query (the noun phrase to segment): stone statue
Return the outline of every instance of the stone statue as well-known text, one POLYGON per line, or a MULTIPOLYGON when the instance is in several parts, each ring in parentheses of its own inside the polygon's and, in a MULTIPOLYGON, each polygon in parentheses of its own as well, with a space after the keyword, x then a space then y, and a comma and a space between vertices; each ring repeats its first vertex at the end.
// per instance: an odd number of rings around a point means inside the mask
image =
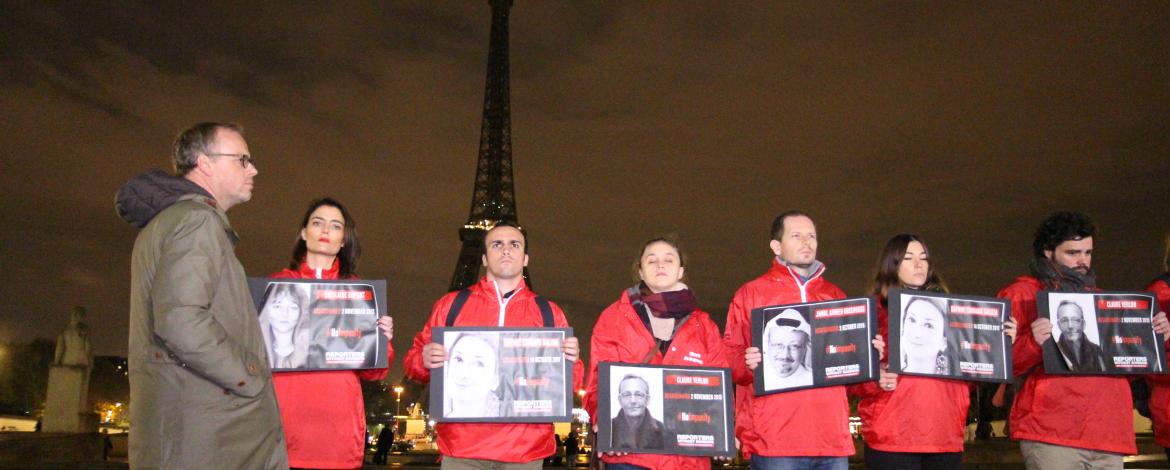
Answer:
POLYGON ((74 307, 68 326, 58 335, 53 363, 50 370, 42 432, 82 433, 97 431, 98 421, 88 403, 88 385, 92 364, 91 348, 88 335, 88 327, 83 321, 86 312, 84 307, 74 307))
POLYGON ((69 325, 58 335, 55 354, 54 365, 73 366, 80 366, 89 369, 92 365, 92 358, 89 337, 89 327, 83 322, 86 312, 84 307, 78 306, 73 309, 69 325))

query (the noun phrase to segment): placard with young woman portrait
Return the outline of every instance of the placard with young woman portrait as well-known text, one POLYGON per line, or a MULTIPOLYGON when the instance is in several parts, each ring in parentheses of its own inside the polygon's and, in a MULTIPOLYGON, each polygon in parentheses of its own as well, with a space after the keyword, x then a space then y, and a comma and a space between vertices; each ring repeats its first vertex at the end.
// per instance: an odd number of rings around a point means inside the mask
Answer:
POLYGON ((387 339, 377 328, 377 319, 386 313, 386 285, 384 280, 334 280, 249 278, 249 288, 258 312, 261 331, 267 347, 270 364, 273 370, 350 370, 388 367, 387 339))
POLYGON ((877 335, 872 299, 868 297, 856 297, 839 300, 763 307, 752 310, 752 345, 760 348, 764 359, 754 371, 754 389, 756 396, 812 388, 842 385, 873 380, 878 376, 878 356, 870 341, 877 335))
POLYGON ((1076 375, 1126 374, 1158 374, 1167 372, 1167 360, 1161 337, 1153 331, 1152 319, 1156 311, 1157 304, 1153 295, 1132 292, 1069 293, 1044 291, 1037 296, 1038 316, 1051 320, 1053 336, 1041 345, 1045 372, 1051 374, 1076 375))
POLYGON ((903 289, 891 289, 888 293, 889 371, 904 374, 1003 383, 1010 382, 1012 377, 1011 340, 1004 333, 1003 323, 1011 318, 1010 302, 996 298, 960 295, 903 289))
POLYGON ((735 456, 732 381, 729 369, 722 368, 601 362, 598 368, 598 431, 596 446, 599 451, 727 457, 735 456))
POLYGON ((561 347, 566 338, 572 337, 572 328, 462 327, 437 327, 432 329, 432 338, 446 348, 448 358, 444 365, 431 371, 430 392, 431 413, 437 422, 569 422, 572 418, 572 364, 565 360, 561 347))

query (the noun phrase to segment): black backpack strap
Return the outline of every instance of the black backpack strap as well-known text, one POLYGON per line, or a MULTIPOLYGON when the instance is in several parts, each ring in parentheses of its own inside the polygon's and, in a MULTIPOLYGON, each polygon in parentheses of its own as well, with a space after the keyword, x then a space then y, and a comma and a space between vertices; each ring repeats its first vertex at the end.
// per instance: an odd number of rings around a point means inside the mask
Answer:
POLYGON ((540 310, 542 317, 544 327, 549 328, 555 327, 555 324, 552 310, 548 300, 540 296, 536 296, 535 300, 540 310))
POLYGON ((463 306, 468 299, 471 293, 469 289, 461 289, 453 301, 448 312, 445 325, 448 327, 454 326, 455 321, 463 306))

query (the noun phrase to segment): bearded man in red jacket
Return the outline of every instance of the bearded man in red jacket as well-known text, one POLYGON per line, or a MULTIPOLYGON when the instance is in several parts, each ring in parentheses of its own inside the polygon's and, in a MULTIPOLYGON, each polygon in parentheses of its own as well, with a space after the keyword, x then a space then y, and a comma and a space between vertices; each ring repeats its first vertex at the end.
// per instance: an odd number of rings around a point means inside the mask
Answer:
MULTIPOLYGON (((536 294, 527 289, 523 279, 523 269, 528 263, 525 235, 514 225, 502 221, 485 234, 483 261, 487 275, 468 289, 469 294, 457 315, 453 326, 545 327, 536 294)), ((544 458, 554 454, 556 449, 552 424, 510 423, 441 423, 436 426, 442 470, 483 469, 540 470, 544 458)), ((432 328, 445 326, 451 307, 459 293, 452 291, 437 301, 423 330, 416 336, 404 362, 406 376, 423 383, 429 382, 432 369, 443 366, 449 356, 444 345, 432 341, 432 328)), ((577 337, 565 339, 562 349, 566 360, 573 362, 573 390, 581 389, 584 367, 578 360, 579 346, 577 337)), ((562 310, 549 301, 555 327, 569 326, 562 310)))
MULTIPOLYGON (((1037 230, 1034 239, 1030 276, 1021 276, 998 293, 998 297, 1011 301, 1011 312, 1020 327, 1017 339, 1013 345, 1013 369, 1016 376, 1024 378, 1023 386, 1017 391, 1011 412, 1011 437, 1019 442, 1028 469, 1103 468, 1123 468, 1122 455, 1137 453, 1133 425, 1133 404, 1127 377, 1115 375, 1070 376, 1045 374, 1042 362, 1041 345, 1052 337, 1052 321, 1037 314, 1037 293, 1043 290, 1061 292, 1089 292, 1098 290, 1091 265, 1094 245, 1095 226, 1088 216, 1073 212, 1058 212, 1047 218, 1037 230)), ((1170 332, 1170 326, 1164 313, 1159 313, 1153 320, 1154 331, 1164 335, 1170 332)))
POLYGON ((817 236, 815 224, 809 216, 799 211, 788 211, 774 219, 769 246, 775 255, 770 271, 744 285, 736 292, 729 308, 724 339, 736 386, 736 433, 745 457, 750 458, 752 470, 777 468, 824 469, 843 470, 848 468, 848 457, 855 452, 848 426, 849 408, 845 386, 809 389, 754 397, 754 369, 760 365, 762 355, 758 347, 751 347, 751 310, 759 307, 840 299, 846 296, 841 289, 824 279, 825 266, 817 260, 817 236))

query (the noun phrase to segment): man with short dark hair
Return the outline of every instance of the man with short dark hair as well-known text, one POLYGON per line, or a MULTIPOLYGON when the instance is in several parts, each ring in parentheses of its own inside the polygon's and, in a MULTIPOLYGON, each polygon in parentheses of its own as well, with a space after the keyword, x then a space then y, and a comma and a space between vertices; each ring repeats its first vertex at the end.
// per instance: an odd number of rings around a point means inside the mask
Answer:
MULTIPOLYGON (((405 373, 409 378, 424 383, 430 382, 432 369, 444 366, 449 357, 446 348, 432 339, 432 327, 452 326, 544 327, 544 317, 536 295, 528 289, 522 276, 529 259, 525 237, 519 228, 509 223, 499 223, 485 233, 483 262, 487 273, 479 282, 462 292, 450 292, 436 302, 423 330, 415 336, 414 341, 404 360, 405 373), (452 309, 461 295, 464 303, 456 309, 452 309), (447 321, 453 312, 456 316, 450 326, 447 321)), ((552 424, 509 423, 441 423, 436 426, 443 470, 486 469, 531 470, 540 469, 544 457, 555 454, 554 430, 552 424)), ((573 363, 573 391, 582 387, 583 365, 578 361, 579 347, 577 338, 569 337, 562 346, 565 358, 573 363)), ((547 300, 555 327, 569 327, 561 308, 547 300)))
MULTIPOLYGON (((1096 229, 1087 215, 1073 212, 1058 212, 1048 217, 1036 231, 1033 244, 1034 256, 1030 266, 1031 276, 1021 276, 999 292, 998 297, 1011 301, 1011 312, 1020 329, 1013 347, 1013 369, 1016 376, 1024 379, 1023 385, 1017 392, 1011 412, 1011 437, 1019 441, 1028 469, 1109 468, 1122 469, 1122 455, 1136 453, 1131 394, 1127 378, 1120 376, 1070 376, 1045 374, 1042 362, 1041 345, 1052 337, 1052 322, 1037 315, 1037 295, 1041 290, 1061 292, 1088 292, 1098 290, 1091 266, 1096 229)), ((1155 331, 1164 335, 1170 331, 1164 312, 1159 314, 1153 320, 1155 331)))
POLYGON ((751 346, 751 310, 761 307, 839 299, 846 297, 842 290, 822 277, 826 267, 816 258, 818 248, 816 227, 809 216, 799 211, 787 211, 774 220, 769 245, 775 255, 770 271, 744 285, 736 292, 729 308, 724 338, 737 387, 736 400, 736 433, 745 456, 751 459, 751 469, 796 468, 819 468, 841 470, 848 468, 848 456, 855 452, 849 428, 849 407, 844 386, 809 389, 754 397, 754 370, 763 361, 760 348, 751 346))
POLYGON ((664 428, 663 423, 652 416, 648 409, 651 398, 649 394, 649 383, 643 378, 633 374, 624 376, 619 384, 619 397, 620 411, 611 421, 612 446, 616 449, 660 449, 664 447, 664 428))
POLYGON ((156 171, 134 178, 118 192, 118 213, 131 224, 142 228, 135 242, 131 262, 130 328, 128 357, 131 404, 130 465, 135 468, 211 468, 276 469, 289 467, 265 344, 242 266, 233 253, 238 237, 225 214, 228 209, 250 200, 256 171, 240 126, 222 123, 199 123, 176 138, 173 160, 178 178, 156 171))

